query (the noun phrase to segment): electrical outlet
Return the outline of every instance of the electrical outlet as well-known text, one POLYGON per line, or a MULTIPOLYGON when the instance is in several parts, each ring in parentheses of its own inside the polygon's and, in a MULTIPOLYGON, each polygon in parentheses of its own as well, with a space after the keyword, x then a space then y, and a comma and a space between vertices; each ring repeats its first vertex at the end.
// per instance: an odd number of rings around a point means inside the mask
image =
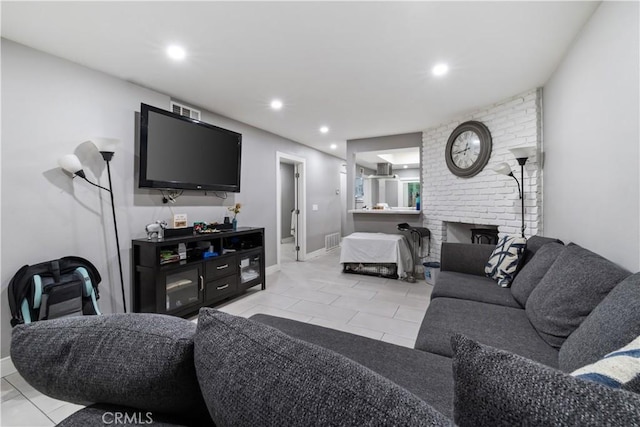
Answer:
POLYGON ((317 204, 313 204, 312 206, 312 210, 314 211, 318 211, 318 206, 317 204))

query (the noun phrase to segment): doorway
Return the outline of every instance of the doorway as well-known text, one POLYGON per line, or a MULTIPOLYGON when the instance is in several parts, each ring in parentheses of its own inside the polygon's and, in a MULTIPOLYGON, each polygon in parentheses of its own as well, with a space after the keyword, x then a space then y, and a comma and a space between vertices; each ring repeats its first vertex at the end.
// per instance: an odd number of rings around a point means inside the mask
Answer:
POLYGON ((305 159, 285 153, 277 152, 276 160, 277 216, 276 220, 277 226, 277 262, 279 267, 282 262, 289 262, 304 261, 306 253, 306 200, 305 159))
POLYGON ((346 164, 342 164, 340 171, 340 189, 341 211, 341 237, 345 237, 345 232, 347 228, 347 209, 348 211, 347 202, 347 177, 346 164))

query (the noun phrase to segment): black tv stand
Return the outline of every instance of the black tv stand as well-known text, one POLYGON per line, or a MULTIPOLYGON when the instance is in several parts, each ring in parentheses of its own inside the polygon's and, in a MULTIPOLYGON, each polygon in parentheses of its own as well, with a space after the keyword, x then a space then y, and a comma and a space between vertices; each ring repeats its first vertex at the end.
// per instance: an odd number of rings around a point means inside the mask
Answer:
POLYGON ((212 306, 242 293, 254 286, 261 285, 261 289, 265 290, 264 228, 242 227, 235 231, 229 230, 212 233, 162 239, 136 239, 132 241, 132 312, 160 313, 186 317, 196 314, 201 306, 212 306), (209 257, 209 252, 215 252, 214 256, 209 257))

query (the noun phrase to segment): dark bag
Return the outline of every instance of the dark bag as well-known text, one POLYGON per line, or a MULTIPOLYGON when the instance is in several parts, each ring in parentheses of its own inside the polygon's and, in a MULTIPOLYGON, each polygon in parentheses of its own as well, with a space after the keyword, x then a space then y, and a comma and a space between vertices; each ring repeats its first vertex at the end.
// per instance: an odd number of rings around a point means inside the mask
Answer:
POLYGON ((11 323, 12 327, 19 324, 42 320, 79 315, 95 315, 100 313, 97 302, 99 298, 98 285, 101 280, 100 274, 92 263, 81 257, 70 256, 33 265, 26 265, 19 269, 9 283, 8 292, 9 304, 12 316, 11 323))

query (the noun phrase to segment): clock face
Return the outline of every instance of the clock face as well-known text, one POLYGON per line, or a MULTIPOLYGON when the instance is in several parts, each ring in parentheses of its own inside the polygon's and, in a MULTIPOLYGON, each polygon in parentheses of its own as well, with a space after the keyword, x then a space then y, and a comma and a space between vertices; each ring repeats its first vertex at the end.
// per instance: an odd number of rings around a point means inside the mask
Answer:
POLYGON ((469 121, 460 125, 452 132, 447 143, 445 155, 446 162, 449 169, 453 174, 460 177, 467 178, 474 176, 480 172, 487 164, 492 151, 492 142, 490 133, 487 127, 482 123, 475 121, 469 121))
POLYGON ((472 166, 478 159, 480 152, 480 140, 477 134, 472 131, 465 131, 458 136, 453 142, 452 147, 451 156, 454 164, 461 169, 466 169, 472 166))

